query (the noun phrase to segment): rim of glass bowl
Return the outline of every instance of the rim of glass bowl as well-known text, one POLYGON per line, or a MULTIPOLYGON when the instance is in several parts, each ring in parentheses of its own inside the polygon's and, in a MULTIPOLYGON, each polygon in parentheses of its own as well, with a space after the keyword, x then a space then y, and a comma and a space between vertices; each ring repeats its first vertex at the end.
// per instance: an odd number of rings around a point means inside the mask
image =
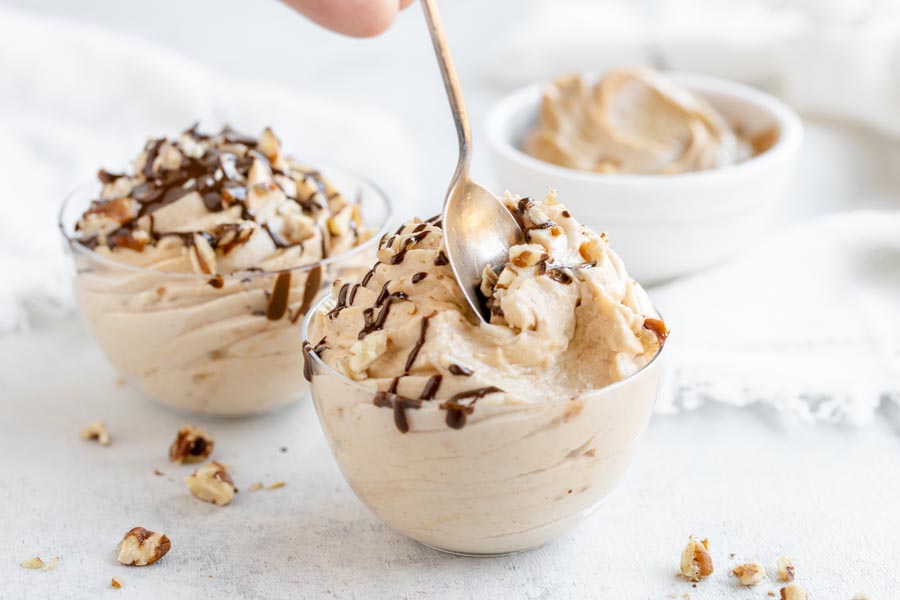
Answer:
MULTIPOLYGON (((629 381, 636 378, 644 372, 659 359, 668 344, 664 342, 652 358, 638 370, 621 379, 602 387, 584 391, 579 395, 585 395, 600 391, 612 390, 625 385, 629 381)), ((301 326, 301 342, 315 343, 309 339, 308 330, 311 320, 317 313, 324 312, 325 307, 334 306, 334 301, 329 294, 314 304, 304 316, 301 326)), ((310 357, 320 368, 337 377, 354 387, 373 395, 377 390, 351 379, 345 375, 336 371, 327 364, 314 352, 306 353, 304 349, 305 354, 310 357)), ((530 405, 545 404, 559 400, 545 400, 540 402, 530 403, 530 405)), ((663 320, 662 315, 657 311, 658 317, 663 320)), ((434 407, 440 403, 433 403, 434 407)), ((522 406, 518 404, 514 406, 522 406)))
MULTIPOLYGON (((225 279, 234 278, 246 279, 266 277, 283 273, 303 272, 342 261, 361 253, 375 245, 390 228, 393 215, 393 205, 389 197, 383 189, 368 178, 351 171, 319 161, 309 163, 324 166, 320 169, 324 174, 332 173, 352 180, 367 191, 379 203, 383 216, 377 228, 367 240, 342 253, 287 269, 273 270, 246 270, 218 275, 225 279)), ((83 253, 98 261, 111 267, 187 280, 207 281, 216 274, 187 273, 159 270, 131 264, 100 253, 90 248, 68 233, 65 218, 66 210, 72 202, 90 192, 95 198, 99 196, 99 185, 93 181, 81 183, 66 196, 58 212, 57 224, 64 241, 71 251, 83 253)), ((364 224, 369 225, 365 208, 366 194, 362 196, 361 212, 364 224)))

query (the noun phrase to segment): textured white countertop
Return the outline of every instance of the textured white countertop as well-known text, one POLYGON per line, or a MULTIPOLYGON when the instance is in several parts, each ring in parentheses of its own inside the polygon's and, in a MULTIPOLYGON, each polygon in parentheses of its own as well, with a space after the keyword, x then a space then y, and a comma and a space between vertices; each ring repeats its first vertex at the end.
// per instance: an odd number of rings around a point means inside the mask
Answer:
MULTIPOLYGON (((132 389, 116 386, 116 377, 79 320, 49 320, 29 331, 0 337, 0 598, 93 598, 117 595, 132 598, 483 598, 493 600, 532 598, 694 599, 764 598, 775 582, 740 590, 726 573, 740 560, 761 560, 773 578, 776 557, 787 553, 798 560, 798 578, 814 600, 848 600, 861 591, 878 600, 900 599, 900 508, 900 430, 886 408, 864 429, 790 422, 767 407, 732 408, 708 404, 697 412, 655 418, 623 486, 591 520, 561 540, 529 553, 494 559, 457 558, 425 548, 387 529, 352 496, 329 453, 309 401, 275 414, 250 420, 208 420, 177 414, 141 399, 132 389), (178 427, 192 421, 216 436, 215 458, 231 465, 240 492, 232 505, 220 509, 189 496, 181 480, 192 468, 170 466, 165 453, 178 427), (124 532, 138 524, 168 534, 173 548, 160 563, 146 568, 126 568, 115 563, 114 548, 124 532), (689 534, 709 537, 717 573, 694 588, 676 576, 679 554, 689 534), (114 443, 106 448, 77 439, 81 427, 98 418, 107 421, 114 443), (44 559, 61 556, 59 566, 51 572, 27 571, 18 564, 38 553, 44 559), (285 480, 281 490, 248 492, 251 482, 285 480), (123 583, 121 591, 108 588, 113 575, 123 583)), ((230 75, 275 80, 343 101, 365 100, 405 120, 421 153, 412 168, 425 195, 405 200, 422 212, 435 209, 454 164, 455 140, 419 11, 403 16, 394 31, 379 41, 348 41, 317 30, 293 18, 277 3, 160 0, 136 17, 134 4, 89 0, 0 0, 4 4, 93 21, 165 43, 230 75), (210 43, 209 31, 225 43, 210 43)), ((855 207, 898 207, 897 143, 842 124, 811 124, 795 184, 777 220, 781 226, 820 213, 855 207)), ((444 12, 474 122, 503 90, 481 78, 482 42, 500 28, 509 11, 526 2, 459 0, 444 12)), ((486 174, 483 151, 476 155, 476 170, 486 174)))
POLYGON ((900 550, 900 476, 900 434, 880 418, 864 430, 790 424, 763 410, 719 408, 654 420, 622 488, 588 522, 562 539, 531 552, 494 559, 461 558, 433 551, 389 530, 356 500, 331 458, 309 401, 272 415, 250 420, 209 420, 183 416, 150 403, 116 383, 116 377, 80 323, 56 323, 29 334, 0 337, 0 454, 3 466, 0 481, 0 598, 90 598, 119 595, 131 598, 482 598, 486 599, 575 598, 666 599, 688 593, 693 600, 763 597, 776 584, 765 582, 751 590, 739 589, 727 573, 741 559, 762 561, 773 578, 775 561, 782 552, 798 559, 798 579, 815 599, 849 599, 859 591, 877 600, 900 598, 896 568, 900 550), (178 427, 188 421, 204 426, 216 436, 215 458, 229 464, 240 491, 232 505, 219 507, 194 500, 180 481, 193 467, 169 465, 166 450, 178 427), (143 568, 122 567, 115 562, 115 546, 126 530, 139 525, 168 534, 173 548, 158 564, 143 568), (717 573, 696 588, 676 576, 680 550, 691 533, 709 538, 717 573), (107 448, 78 439, 79 429, 99 417, 106 421, 114 442, 107 448), (18 564, 37 554, 45 560, 60 555, 60 565, 51 572, 29 571, 18 564), (252 481, 280 481, 287 485, 277 490, 249 492, 252 481), (112 575, 124 584, 119 591, 108 588, 112 575))

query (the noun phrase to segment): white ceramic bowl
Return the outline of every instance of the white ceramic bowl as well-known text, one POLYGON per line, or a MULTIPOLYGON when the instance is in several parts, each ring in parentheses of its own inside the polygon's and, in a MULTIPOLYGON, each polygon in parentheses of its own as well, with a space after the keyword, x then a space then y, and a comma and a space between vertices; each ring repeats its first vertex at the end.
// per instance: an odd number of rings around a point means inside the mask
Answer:
POLYGON ((786 186, 802 142, 803 130, 799 116, 783 102, 751 87, 711 77, 669 73, 670 78, 708 100, 734 126, 739 126, 749 137, 774 127, 779 135, 774 145, 760 154, 739 164, 709 171, 671 175, 603 175, 556 166, 525 154, 520 148, 525 135, 536 125, 543 84, 534 84, 508 95, 493 108, 487 119, 487 136, 495 174, 501 187, 522 196, 541 196, 552 188, 580 221, 599 231, 607 231, 613 246, 623 259, 632 277, 645 284, 659 282, 717 264, 750 244, 759 235, 786 186))

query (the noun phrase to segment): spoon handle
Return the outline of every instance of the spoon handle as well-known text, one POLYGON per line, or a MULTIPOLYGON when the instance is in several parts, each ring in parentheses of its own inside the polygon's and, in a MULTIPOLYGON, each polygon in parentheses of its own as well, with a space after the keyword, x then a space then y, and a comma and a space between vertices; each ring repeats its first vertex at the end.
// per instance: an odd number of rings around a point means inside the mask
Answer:
POLYGON ((457 132, 459 148, 459 155, 454 180, 468 173, 470 159, 471 139, 471 134, 469 122, 459 82, 446 39, 436 0, 421 0, 423 10, 448 97, 457 132))

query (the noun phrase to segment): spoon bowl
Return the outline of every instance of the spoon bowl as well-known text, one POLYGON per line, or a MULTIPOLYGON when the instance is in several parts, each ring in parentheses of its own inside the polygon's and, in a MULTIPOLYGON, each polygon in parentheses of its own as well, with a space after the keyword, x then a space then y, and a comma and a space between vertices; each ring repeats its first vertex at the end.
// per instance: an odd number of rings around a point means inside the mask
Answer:
POLYGON ((472 308, 484 322, 489 322, 490 316, 480 292, 480 284, 485 267, 495 268, 507 262, 510 246, 524 242, 524 236, 515 218, 498 198, 486 188, 466 176, 454 182, 447 195, 443 215, 444 241, 451 267, 457 280, 472 308))

